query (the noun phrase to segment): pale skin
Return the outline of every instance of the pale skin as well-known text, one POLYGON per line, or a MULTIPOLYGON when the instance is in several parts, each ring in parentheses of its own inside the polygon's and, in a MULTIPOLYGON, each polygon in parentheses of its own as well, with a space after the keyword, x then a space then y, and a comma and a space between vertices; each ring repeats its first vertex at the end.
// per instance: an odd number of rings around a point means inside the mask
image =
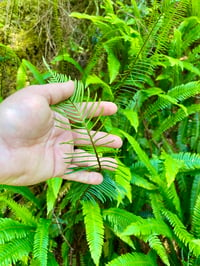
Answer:
MULTIPOLYGON (((103 178, 101 173, 93 171, 87 171, 71 172, 71 167, 87 166, 94 163, 89 154, 85 153, 85 159, 88 155, 88 162, 81 163, 78 154, 82 154, 81 146, 90 144, 89 142, 80 140, 80 133, 59 128, 55 118, 66 119, 51 109, 50 105, 56 104, 70 97, 74 91, 74 83, 70 80, 69 82, 43 85, 36 85, 25 88, 15 93, 4 100, 0 105, 0 184, 22 186, 33 185, 55 177, 91 184, 98 184, 102 182, 103 178), (66 153, 73 154, 72 158, 66 160, 66 153), (74 143, 62 144, 60 143, 71 141, 72 139, 74 143)), ((93 138, 100 139, 96 144, 100 146, 102 137, 105 136, 104 141, 105 145, 113 148, 117 148, 121 147, 122 143, 121 139, 114 135, 107 135, 103 132, 98 132, 93 138)), ((101 102, 101 103, 93 116, 104 115, 113 115, 117 110, 116 104, 109 102, 101 102)), ((103 168, 114 170, 116 165, 115 160, 111 158, 101 158, 103 168)))

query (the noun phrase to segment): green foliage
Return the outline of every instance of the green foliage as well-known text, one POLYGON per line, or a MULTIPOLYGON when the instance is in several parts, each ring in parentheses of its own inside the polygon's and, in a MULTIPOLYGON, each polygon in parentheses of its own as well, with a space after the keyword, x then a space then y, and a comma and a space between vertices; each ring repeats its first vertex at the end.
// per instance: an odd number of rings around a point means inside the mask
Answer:
MULTIPOLYGON (((69 67, 73 66, 80 81, 75 82, 77 92, 67 101, 51 108, 73 121, 73 130, 86 129, 88 135, 82 135, 83 139, 92 143, 92 148, 84 147, 87 152, 91 152, 96 159, 88 166, 70 171, 99 169, 105 177, 101 185, 80 184, 75 182, 63 181, 58 178, 49 180, 45 187, 29 188, 1 186, 0 251, 0 260, 2 265, 22 263, 33 265, 152 265, 200 265, 200 162, 199 99, 200 87, 199 78, 200 74, 199 21, 198 1, 179 0, 175 1, 119 1, 103 0, 99 6, 98 1, 92 1, 96 8, 96 13, 72 12, 71 16, 76 22, 84 19, 89 26, 83 47, 77 52, 79 38, 73 39, 74 53, 72 57, 70 48, 65 47, 52 61, 53 67, 46 63, 47 73, 41 73, 29 60, 23 60, 18 70, 17 88, 25 87, 27 81, 31 83, 62 82, 66 81, 70 75, 74 76, 69 67), (98 140, 93 141, 94 135, 88 132, 92 130, 101 130, 120 135, 123 139, 123 146, 115 155, 119 165, 116 172, 102 171, 101 156, 114 155, 113 151, 96 147, 98 140), (118 112, 115 116, 104 121, 102 117, 93 119, 87 117, 84 111, 91 101, 91 115, 95 112, 99 105, 99 98, 108 101, 114 101, 118 106, 118 112), (60 74, 54 70, 59 65, 66 65, 69 69, 60 74), (83 110, 79 107, 82 101, 87 102, 83 110), (81 57, 85 53, 88 59, 83 63, 81 57)), ((60 29, 57 33, 56 46, 60 48, 64 45, 60 29)), ((54 1, 55 26, 59 29, 58 13, 55 8, 59 1, 54 1)), ((79 154, 77 158, 84 162, 84 154, 79 154)), ((66 154, 66 159, 71 159, 73 154, 66 154)), ((62 125, 65 129, 70 124, 66 123, 62 125)))
POLYGON ((82 204, 84 219, 85 224, 86 228, 86 236, 87 240, 90 250, 93 261, 94 261, 95 265, 99 265, 99 260, 100 260, 103 243, 103 236, 104 230, 103 223, 103 219, 100 212, 100 208, 97 203, 92 203, 83 201, 82 204))

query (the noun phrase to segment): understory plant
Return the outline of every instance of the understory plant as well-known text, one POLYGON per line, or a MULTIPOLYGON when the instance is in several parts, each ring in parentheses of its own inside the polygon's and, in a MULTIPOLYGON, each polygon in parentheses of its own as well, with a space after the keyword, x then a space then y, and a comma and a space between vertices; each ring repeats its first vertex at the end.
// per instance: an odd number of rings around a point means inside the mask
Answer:
POLYGON ((19 187, 1 186, 0 253, 0 265, 106 265, 110 266, 125 265, 179 265, 200 265, 200 148, 199 144, 200 134, 199 128, 200 60, 200 19, 196 8, 199 4, 197 0, 159 1, 118 1, 104 0, 99 7, 99 13, 94 15, 83 13, 72 13, 71 16, 91 22, 91 35, 88 31, 88 38, 94 41, 87 64, 83 66, 68 53, 61 53, 47 64, 47 73, 41 73, 28 60, 22 60, 17 77, 17 89, 22 88, 32 74, 32 82, 42 84, 49 82, 64 82, 71 73, 56 73, 57 64, 63 62, 73 65, 79 73, 81 82, 76 81, 77 93, 68 102, 52 107, 65 116, 67 111, 70 119, 74 120, 74 129, 85 128, 105 131, 117 134, 123 138, 123 147, 115 153, 112 149, 97 148, 95 144, 85 149, 97 157, 93 166, 104 174, 104 182, 99 185, 89 185, 66 181, 56 178, 50 180, 44 185, 29 188, 19 187), (118 106, 118 113, 112 118, 92 120, 83 116, 75 119, 74 112, 80 102, 100 99, 114 101, 118 106), (102 154, 115 156, 119 168, 114 172, 102 170, 100 160, 102 154))

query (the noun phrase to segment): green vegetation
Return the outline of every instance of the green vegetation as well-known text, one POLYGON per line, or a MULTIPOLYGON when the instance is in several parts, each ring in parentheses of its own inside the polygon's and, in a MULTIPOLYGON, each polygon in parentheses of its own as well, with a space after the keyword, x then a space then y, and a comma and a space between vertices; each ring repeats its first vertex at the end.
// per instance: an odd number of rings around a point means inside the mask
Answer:
MULTIPOLYGON (((76 1, 39 1, 27 1, 28 5, 23 5, 22 1, 9 1, 0 3, 8 12, 2 11, 1 29, 6 29, 0 45, 1 89, 1 98, 8 94, 9 79, 4 81, 5 73, 9 73, 10 63, 15 70, 17 90, 29 84, 43 84, 52 80, 57 81, 63 80, 63 74, 82 81, 77 83, 78 88, 82 83, 89 88, 88 98, 95 99, 95 95, 104 100, 115 102, 119 108, 118 114, 101 122, 105 130, 119 135, 123 138, 123 147, 114 155, 119 162, 118 170, 114 173, 105 170, 103 183, 95 186, 64 181, 58 178, 51 179, 47 183, 29 188, 1 185, 0 240, 0 265, 109 265, 145 265, 200 266, 200 105, 199 101, 200 89, 200 4, 198 0, 113 1, 109 0, 84 2, 75 4, 76 1), (28 48, 28 54, 11 44, 12 26, 20 34, 17 17, 26 17, 30 24, 20 22, 22 33, 31 38, 21 45, 28 48), (41 39, 35 43, 37 52, 35 58, 33 52, 35 38, 30 33, 40 29, 41 39), (46 68, 42 60, 43 55, 50 67, 46 68), (38 11, 30 13, 30 8, 38 11)), ((112 150, 96 150, 94 145, 94 153, 114 154, 112 150)), ((100 121, 89 121, 89 127, 99 125, 100 121)), ((61 112, 65 105, 59 107, 61 112)), ((70 101, 76 102, 77 98, 70 101)))

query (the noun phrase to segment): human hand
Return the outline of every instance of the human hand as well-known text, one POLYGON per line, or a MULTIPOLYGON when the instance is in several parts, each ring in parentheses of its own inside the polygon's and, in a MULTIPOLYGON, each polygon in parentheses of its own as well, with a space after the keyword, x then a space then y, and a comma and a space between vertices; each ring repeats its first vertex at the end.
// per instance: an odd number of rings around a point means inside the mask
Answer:
MULTIPOLYGON (((0 105, 0 166, 1 170, 0 177, 0 183, 4 184, 22 186, 36 184, 54 177, 60 177, 64 179, 72 180, 90 184, 97 184, 101 183, 103 178, 100 172, 89 172, 84 170, 67 174, 65 173, 71 172, 70 167, 87 166, 87 163, 81 163, 76 155, 82 151, 74 147, 84 144, 88 145, 90 143, 82 143, 78 133, 60 128, 54 118, 62 120, 61 116, 50 108, 50 105, 56 104, 68 98, 73 94, 74 88, 74 82, 70 81, 65 83, 58 83, 43 85, 38 85, 30 86, 15 93, 3 101, 0 105), (66 153, 75 155, 70 159, 64 159, 66 153), (71 140, 75 140, 73 144, 66 143, 71 140), (62 144, 64 142, 67 144, 62 144)), ((94 137, 100 139, 104 136, 104 141, 109 147, 118 148, 123 144, 119 137, 112 135, 108 135, 102 132, 98 132, 94 137)), ((101 102, 94 116, 103 115, 113 115, 117 110, 116 105, 110 102, 101 102)), ((102 168, 109 168, 112 170, 115 163, 114 159, 110 158, 101 158, 102 168)), ((101 141, 97 141, 96 145, 102 145, 101 141)))

